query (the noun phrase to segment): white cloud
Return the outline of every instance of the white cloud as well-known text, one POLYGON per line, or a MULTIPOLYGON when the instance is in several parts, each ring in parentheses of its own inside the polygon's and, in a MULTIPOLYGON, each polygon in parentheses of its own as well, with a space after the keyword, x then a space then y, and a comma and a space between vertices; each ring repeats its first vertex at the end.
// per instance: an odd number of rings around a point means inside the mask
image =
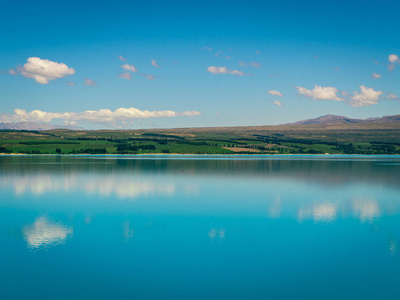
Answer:
POLYGON ((395 68, 395 64, 400 62, 399 60, 399 56, 395 54, 392 54, 388 56, 388 60, 391 64, 388 67, 388 69, 389 71, 393 71, 395 68))
POLYGON ((399 59, 398 55, 394 54, 392 54, 388 56, 388 60, 390 63, 394 63, 398 62, 399 59))
POLYGON ((376 91, 372 88, 369 88, 364 86, 360 86, 360 92, 354 92, 354 96, 350 96, 350 105, 354 107, 358 107, 371 105, 376 104, 378 103, 380 96, 384 93, 381 91, 376 91))
POLYGON ((88 78, 86 78, 84 82, 84 85, 87 86, 95 86, 97 84, 96 81, 92 80, 88 78))
POLYGON ((75 86, 75 82, 72 82, 68 81, 64 83, 66 83, 66 85, 71 86, 75 86))
POLYGON ((299 94, 311 98, 315 100, 328 100, 341 101, 345 101, 345 99, 338 97, 337 94, 339 91, 337 88, 333 87, 324 87, 316 85, 315 85, 313 89, 310 90, 299 86, 295 88, 297 89, 299 94))
POLYGON ((13 75, 17 75, 17 74, 16 70, 12 69, 9 69, 9 74, 13 75))
POLYGON ((152 65, 157 68, 161 68, 159 67, 161 66, 157 65, 156 60, 152 59, 151 62, 152 65))
POLYGON ((124 122, 129 122, 133 123, 134 120, 151 118, 166 117, 188 116, 188 117, 200 115, 202 114, 197 111, 176 112, 171 110, 159 111, 152 111, 144 110, 144 111, 131 107, 129 108, 119 108, 114 111, 107 109, 101 109, 97 111, 92 111, 88 110, 83 112, 66 112, 62 113, 52 112, 46 112, 39 110, 34 110, 30 112, 20 109, 15 109, 14 114, 10 115, 6 114, 0 115, 0 121, 5 122, 50 122, 55 119, 58 120, 62 120, 71 122, 78 122, 82 121, 94 124, 98 123, 112 125, 124 124, 124 122))
POLYGON ((123 69, 129 71, 134 72, 138 72, 138 71, 133 65, 125 64, 121 66, 123 69))
POLYGON ((48 84, 50 79, 52 80, 75 74, 75 70, 73 68, 69 68, 66 64, 62 63, 54 62, 46 59, 42 59, 38 57, 30 57, 24 65, 23 67, 17 67, 18 72, 23 76, 27 78, 33 78, 37 83, 42 84, 48 84))
POLYGON ((131 74, 128 72, 123 72, 125 73, 121 73, 118 77, 124 79, 131 80, 131 74))
POLYGON ((382 78, 381 77, 381 75, 376 73, 372 73, 371 77, 374 79, 382 78))
POLYGON ((50 245, 55 245, 63 243, 69 235, 73 233, 72 228, 62 225, 49 222, 46 217, 41 217, 36 219, 33 225, 27 226, 23 228, 23 233, 24 237, 28 244, 30 248, 38 249, 43 246, 50 245))
POLYGON ((122 61, 126 61, 126 59, 124 57, 120 56, 117 57, 122 61))
POLYGON ((283 94, 280 92, 276 90, 268 90, 267 92, 271 95, 276 96, 283 97, 283 94))
POLYGON ((207 71, 213 74, 230 74, 238 76, 242 76, 246 74, 242 72, 243 71, 227 69, 226 67, 221 67, 211 66, 207 68, 207 71))
POLYGON ((259 68, 261 67, 261 64, 257 62, 251 62, 250 64, 252 67, 259 68))
POLYGON ((280 102, 282 101, 276 100, 274 101, 272 101, 272 103, 280 107, 284 105, 280 102))

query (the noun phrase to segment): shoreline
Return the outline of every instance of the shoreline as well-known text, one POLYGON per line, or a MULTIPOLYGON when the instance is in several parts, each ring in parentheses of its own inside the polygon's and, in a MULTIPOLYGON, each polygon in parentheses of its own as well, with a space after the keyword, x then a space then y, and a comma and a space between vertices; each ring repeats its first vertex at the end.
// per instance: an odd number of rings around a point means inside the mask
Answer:
POLYGON ((256 156, 311 156, 309 157, 316 156, 326 157, 333 156, 363 156, 367 157, 378 156, 389 156, 391 157, 396 156, 400 156, 400 154, 199 154, 177 153, 167 153, 169 154, 161 153, 154 153, 132 154, 36 154, 14 153, 0 153, 0 156, 60 156, 64 157, 79 156, 110 156, 127 157, 150 156, 219 156, 223 157, 240 156, 251 156, 249 157, 256 156))

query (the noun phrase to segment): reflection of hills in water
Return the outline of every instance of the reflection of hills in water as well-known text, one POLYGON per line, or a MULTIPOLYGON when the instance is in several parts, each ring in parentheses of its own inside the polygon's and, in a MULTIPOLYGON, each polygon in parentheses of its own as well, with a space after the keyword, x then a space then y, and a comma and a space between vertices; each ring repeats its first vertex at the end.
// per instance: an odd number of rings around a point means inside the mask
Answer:
POLYGON ((359 159, 352 156, 344 157, 330 157, 322 159, 318 157, 289 157, 280 157, 275 156, 270 159, 205 159, 196 159, 188 157, 184 159, 151 159, 147 157, 143 159, 122 157, 121 159, 96 157, 28 157, 0 157, 0 176, 18 176, 27 175, 31 176, 42 175, 52 176, 53 172, 67 176, 71 174, 83 174, 88 175, 92 174, 123 175, 129 176, 142 174, 154 175, 211 176, 224 177, 270 179, 290 179, 302 182, 332 186, 340 186, 352 183, 361 183, 375 185, 384 185, 399 189, 398 180, 400 157, 389 156, 385 157, 363 157, 359 159))
MULTIPOLYGON (((21 198, 34 196, 39 199, 46 194, 70 195, 74 193, 75 197, 68 197, 68 203, 75 198, 81 199, 91 195, 92 206, 100 197, 114 199, 139 199, 150 197, 155 201, 141 203, 143 210, 154 210, 155 206, 174 209, 174 205, 179 204, 185 212, 193 211, 206 213, 211 210, 223 213, 230 211, 235 214, 263 215, 272 218, 290 217, 302 221, 310 220, 317 223, 334 221, 341 217, 349 217, 358 219, 362 222, 371 222, 382 215, 397 213, 399 206, 394 196, 399 188, 398 182, 399 166, 395 165, 400 159, 395 157, 382 158, 327 160, 274 159, 270 160, 194 159, 114 159, 94 157, 2 157, 0 167, 0 186, 3 191, 12 189, 14 195, 21 198), (186 199, 181 203, 176 199, 186 199), (211 195, 208 190, 214 191, 211 195)), ((118 204, 111 202, 117 206, 109 209, 118 208, 118 204)))

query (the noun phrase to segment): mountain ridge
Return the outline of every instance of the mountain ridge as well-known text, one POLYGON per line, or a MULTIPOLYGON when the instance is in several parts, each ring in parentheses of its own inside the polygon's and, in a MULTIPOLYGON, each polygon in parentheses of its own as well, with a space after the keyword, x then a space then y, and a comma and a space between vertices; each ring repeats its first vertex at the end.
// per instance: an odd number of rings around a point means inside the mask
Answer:
MULTIPOLYGON (((280 126, 313 125, 322 125, 361 124, 373 124, 396 123, 400 123, 400 114, 381 117, 373 117, 362 119, 356 119, 337 115, 329 114, 315 118, 277 125, 249 126, 239 126, 217 127, 203 127, 206 128, 226 128, 247 127, 251 128, 255 127, 272 126, 280 126)), ((87 131, 87 129, 78 126, 70 125, 55 125, 47 123, 23 122, 12 123, 0 122, 0 130, 15 130, 38 131, 54 130, 59 129, 64 129, 82 131, 87 131)), ((159 128, 159 130, 163 130, 174 129, 172 128, 164 128, 166 129, 159 128)), ((182 129, 190 129, 189 127, 187 128, 179 128, 182 129)), ((107 129, 111 131, 116 129, 107 129)), ((129 131, 134 129, 125 129, 129 131)), ((153 129, 146 129, 151 131, 153 129)))
POLYGON ((282 124, 285 125, 302 125, 325 124, 334 124, 365 123, 383 123, 396 122, 400 122, 400 115, 395 115, 380 117, 372 117, 364 119, 356 119, 350 118, 343 116, 329 114, 322 116, 316 118, 308 119, 290 123, 282 124))

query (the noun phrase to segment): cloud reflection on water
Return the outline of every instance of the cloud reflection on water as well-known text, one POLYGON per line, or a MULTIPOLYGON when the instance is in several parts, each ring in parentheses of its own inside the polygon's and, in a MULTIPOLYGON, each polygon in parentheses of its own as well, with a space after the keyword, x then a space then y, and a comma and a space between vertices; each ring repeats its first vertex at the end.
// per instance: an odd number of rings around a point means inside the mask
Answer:
POLYGON ((380 212, 380 210, 378 204, 375 200, 369 199, 362 199, 358 198, 353 201, 353 205, 354 213, 359 218, 361 222, 371 222, 379 216, 380 212))
POLYGON ((67 226, 51 222, 45 217, 38 217, 32 225, 25 226, 22 231, 23 231, 24 238, 28 244, 28 247, 34 250, 37 250, 43 247, 48 246, 52 246, 65 243, 66 238, 73 233, 73 229, 67 226))
POLYGON ((337 208, 334 204, 330 203, 317 203, 310 208, 304 209, 305 208, 300 208, 298 212, 298 218, 301 222, 301 220, 312 219, 317 223, 324 222, 330 222, 336 219, 337 209, 337 208))
MULTIPOLYGON (((84 176, 87 174, 71 174, 67 176, 52 176, 45 174, 36 174, 33 176, 26 175, 20 176, 11 176, 7 178, 3 178, 1 185, 4 187, 13 186, 14 194, 20 196, 30 193, 36 196, 40 196, 52 192, 65 192, 67 193, 80 191, 89 195, 96 195, 105 197, 110 196, 115 196, 120 199, 135 198, 142 196, 147 196, 155 194, 161 194, 169 196, 173 196, 175 192, 175 183, 171 182, 156 182, 152 180, 148 180, 137 178, 127 178, 123 176, 106 175, 98 176, 84 176)), ((188 187, 184 187, 186 193, 198 192, 198 187, 192 185, 188 187)))

